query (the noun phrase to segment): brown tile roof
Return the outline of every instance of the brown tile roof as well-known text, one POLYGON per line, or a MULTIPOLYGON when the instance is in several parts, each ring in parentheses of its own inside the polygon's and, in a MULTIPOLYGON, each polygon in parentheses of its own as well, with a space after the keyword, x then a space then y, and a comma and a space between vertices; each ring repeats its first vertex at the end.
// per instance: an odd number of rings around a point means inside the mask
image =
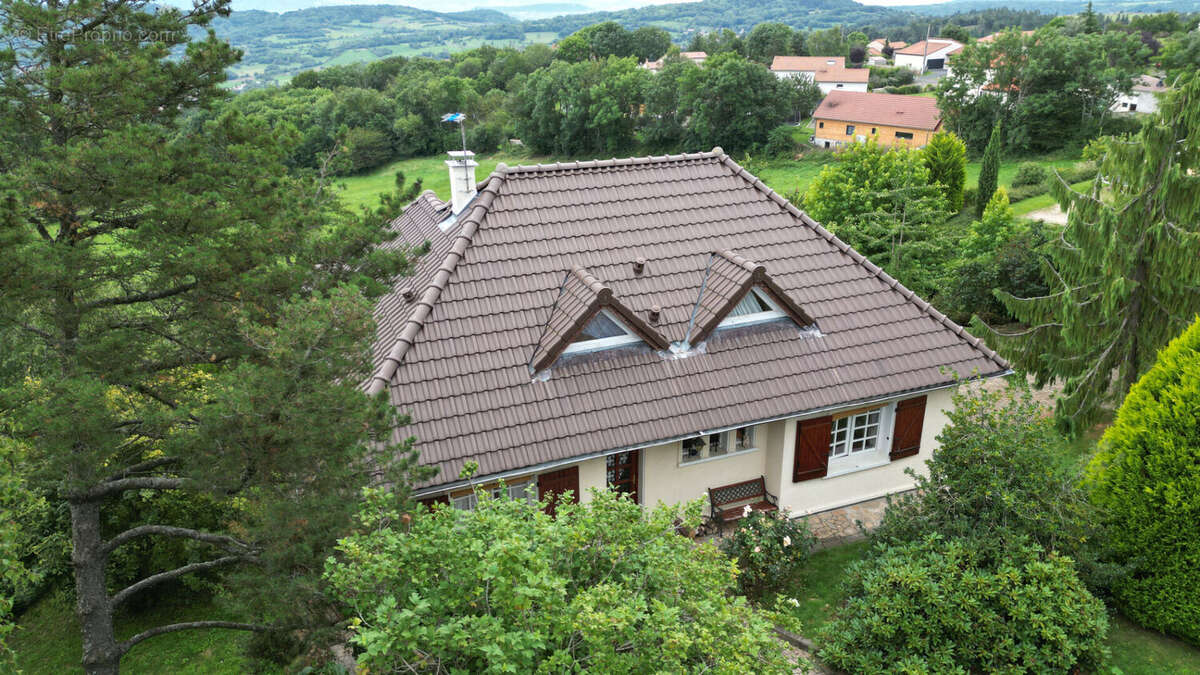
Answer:
POLYGON ((670 347, 665 338, 614 297, 612 290, 578 265, 574 265, 565 276, 558 296, 530 362, 531 374, 549 367, 570 344, 573 338, 602 310, 607 309, 617 314, 625 324, 649 344, 661 351, 670 347))
POLYGON ((422 196, 395 224, 407 241, 432 240, 414 279, 398 279, 396 291, 378 303, 375 391, 387 389, 394 404, 412 415, 413 425, 397 430, 397 437, 415 436, 424 461, 442 470, 430 485, 453 483, 466 461, 478 461, 482 476, 673 439, 700 431, 757 421, 949 383, 943 366, 961 374, 996 374, 1008 368, 999 357, 717 150, 711 153, 503 168, 479 184, 479 194, 445 234, 432 222, 440 212, 434 199, 422 196), (785 298, 815 319, 820 332, 806 331, 785 320, 714 331, 703 347, 681 357, 644 344, 559 358, 542 377, 532 378, 528 367, 551 320, 568 271, 594 291, 590 276, 639 318, 661 306, 654 330, 670 341, 683 341, 713 251, 722 251, 723 264, 763 267, 785 298), (640 257, 647 260, 640 275, 631 263, 640 257), (398 289, 408 286, 416 289, 407 300, 398 289))
POLYGON ((784 56, 780 55, 774 57, 770 70, 775 71, 815 71, 833 65, 845 67, 845 56, 784 56))
MULTIPOLYGON (((928 42, 928 54, 933 54, 948 47, 954 47, 945 53, 947 55, 954 54, 962 50, 963 45, 955 41, 945 38, 931 38, 928 42)), ((920 41, 911 45, 895 50, 894 54, 915 55, 925 55, 926 41, 920 41)))
POLYGON ((941 122, 936 99, 931 97, 833 90, 825 97, 813 114, 814 119, 831 120, 895 126, 915 129, 936 130, 941 122))

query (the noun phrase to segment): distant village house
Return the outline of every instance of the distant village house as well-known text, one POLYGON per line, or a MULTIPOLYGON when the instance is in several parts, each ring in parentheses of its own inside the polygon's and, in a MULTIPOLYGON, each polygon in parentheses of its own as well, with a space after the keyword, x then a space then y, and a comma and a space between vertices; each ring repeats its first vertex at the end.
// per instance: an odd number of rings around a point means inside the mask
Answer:
POLYGON ((864 92, 868 91, 869 69, 863 68, 846 68, 845 57, 821 56, 775 56, 770 69, 779 78, 805 77, 816 83, 824 95, 835 90, 857 91, 864 92))
POLYGON ((818 147, 833 148, 847 143, 862 142, 873 139, 882 147, 923 147, 940 127, 941 118, 936 99, 929 97, 874 93, 833 91, 827 95, 813 114, 814 142, 818 147))

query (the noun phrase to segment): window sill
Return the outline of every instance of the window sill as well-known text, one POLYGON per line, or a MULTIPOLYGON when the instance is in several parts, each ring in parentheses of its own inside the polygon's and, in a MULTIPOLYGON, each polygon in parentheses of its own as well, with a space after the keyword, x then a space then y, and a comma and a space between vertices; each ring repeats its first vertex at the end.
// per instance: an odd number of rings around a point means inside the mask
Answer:
POLYGON ((681 461, 677 463, 678 468, 683 468, 705 463, 721 460, 753 453, 758 451, 758 448, 751 448, 727 453, 720 455, 706 457, 685 462, 681 461))
POLYGON ((890 459, 885 455, 882 459, 865 459, 860 462, 852 464, 848 463, 843 466, 835 467, 831 465, 824 478, 828 479, 880 467, 891 463, 890 459))

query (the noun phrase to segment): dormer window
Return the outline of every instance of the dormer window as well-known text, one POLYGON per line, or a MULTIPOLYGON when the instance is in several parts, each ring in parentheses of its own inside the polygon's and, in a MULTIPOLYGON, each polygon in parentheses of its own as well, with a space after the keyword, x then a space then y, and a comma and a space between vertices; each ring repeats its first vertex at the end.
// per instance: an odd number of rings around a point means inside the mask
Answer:
POLYGON ((776 303, 769 298, 767 294, 757 287, 753 287, 747 292, 741 301, 727 314, 725 319, 720 322, 719 327, 726 327, 751 324, 774 320, 786 316, 776 303))
POLYGON ((618 318, 613 315, 607 310, 602 310, 580 331, 562 353, 567 354, 580 353, 606 349, 634 343, 641 342, 642 338, 623 325, 618 318))

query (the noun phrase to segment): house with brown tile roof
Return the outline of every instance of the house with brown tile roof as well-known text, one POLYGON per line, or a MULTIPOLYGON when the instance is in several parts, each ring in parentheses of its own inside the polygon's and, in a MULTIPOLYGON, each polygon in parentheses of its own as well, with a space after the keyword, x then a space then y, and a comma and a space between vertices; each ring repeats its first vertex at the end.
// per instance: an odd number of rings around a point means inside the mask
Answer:
POLYGON ((746 500, 766 509, 785 505, 798 513, 815 512, 911 488, 907 468, 921 470, 945 421, 955 377, 1004 375, 1009 366, 981 342, 862 256, 717 149, 706 153, 498 168, 481 182, 473 182, 474 161, 460 154, 448 162, 454 185, 470 187, 447 203, 424 193, 393 223, 398 245, 429 244, 412 277, 400 278, 376 308, 375 374, 364 387, 385 394, 413 423, 395 431, 397 439, 414 436, 423 461, 440 469, 416 496, 469 509, 476 503, 472 485, 521 499, 567 492, 586 500, 592 488, 619 490, 642 504, 673 503, 704 497, 708 490, 741 483, 746 500), (479 466, 471 481, 459 477, 468 462, 479 466))
POLYGON ((829 93, 813 113, 814 136, 813 141, 818 147, 834 148, 844 144, 872 140, 885 147, 923 147, 940 127, 941 118, 936 99, 922 96, 837 91, 829 93))
POLYGON ((827 94, 832 90, 867 91, 869 79, 869 68, 846 68, 845 57, 799 56, 775 56, 770 69, 779 78, 807 77, 818 85, 822 93, 827 94))

